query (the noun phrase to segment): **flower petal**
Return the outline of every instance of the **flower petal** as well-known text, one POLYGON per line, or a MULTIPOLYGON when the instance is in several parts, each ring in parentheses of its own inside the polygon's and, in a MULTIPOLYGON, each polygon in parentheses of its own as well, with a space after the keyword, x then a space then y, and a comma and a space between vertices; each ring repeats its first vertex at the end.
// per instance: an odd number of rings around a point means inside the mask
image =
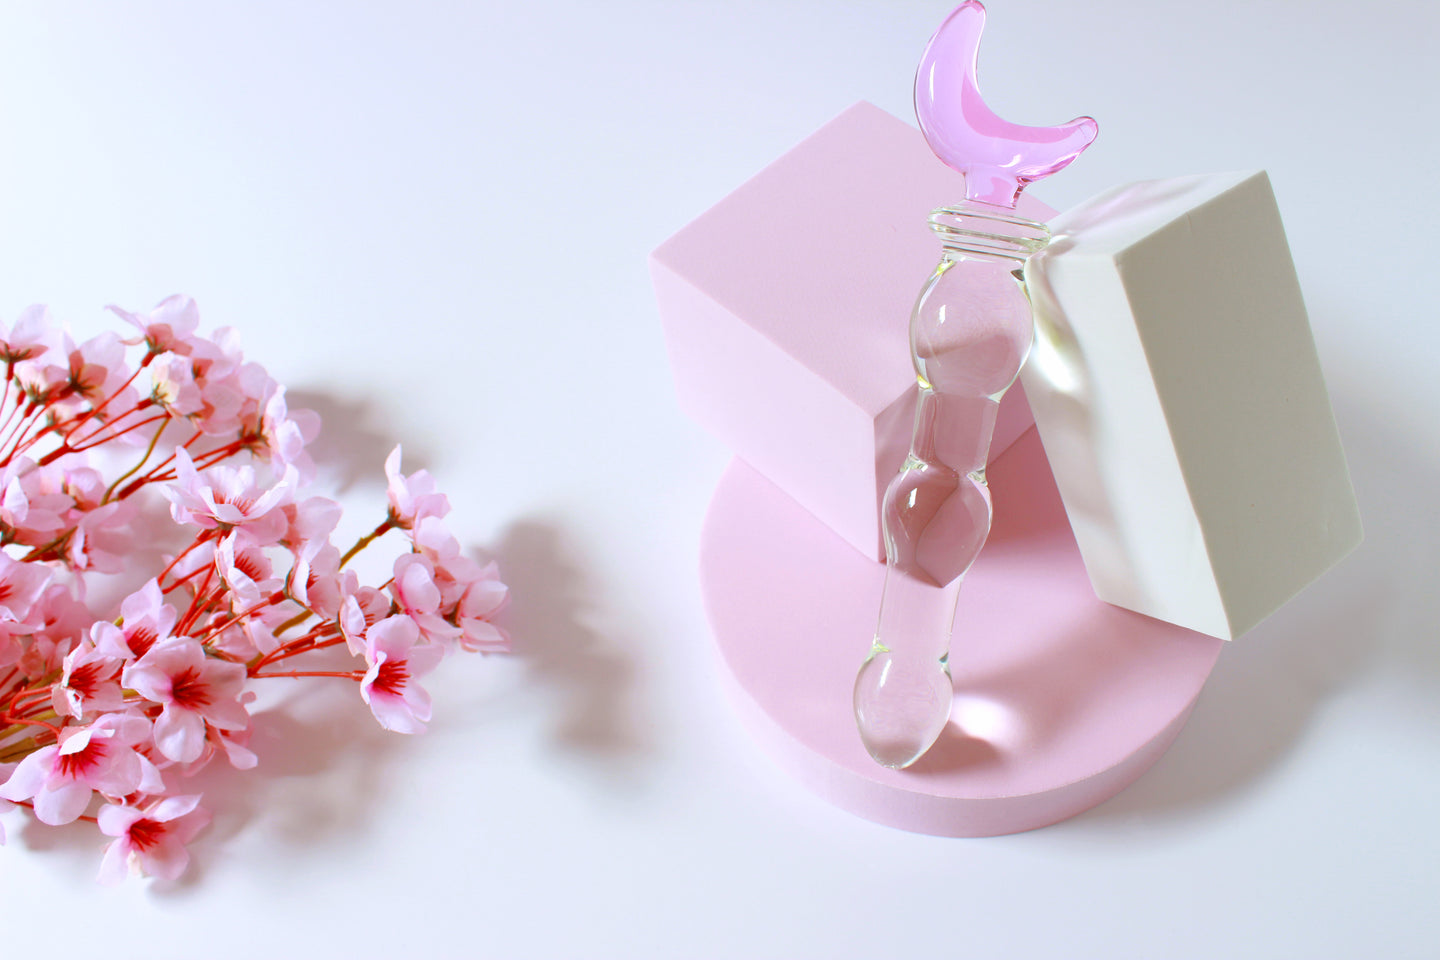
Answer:
POLYGON ((175 708, 167 705, 154 725, 154 739, 157 747, 166 758, 176 762, 187 763, 198 759, 203 751, 205 736, 205 724, 200 715, 187 710, 175 708))

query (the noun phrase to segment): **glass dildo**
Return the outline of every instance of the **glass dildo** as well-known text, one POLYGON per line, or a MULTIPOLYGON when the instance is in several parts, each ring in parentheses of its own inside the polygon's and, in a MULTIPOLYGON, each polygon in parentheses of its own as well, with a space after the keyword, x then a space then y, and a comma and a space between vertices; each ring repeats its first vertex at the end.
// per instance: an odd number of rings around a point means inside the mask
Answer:
POLYGON ((985 15, 982 4, 970 0, 953 11, 927 46, 916 79, 916 111, 928 143, 941 160, 965 174, 967 198, 962 204, 933 211, 929 222, 942 244, 942 257, 920 294, 910 320, 910 344, 919 392, 910 453, 886 492, 881 509, 887 568, 875 639, 854 686, 854 710, 861 737, 871 757, 884 766, 904 769, 930 749, 948 722, 953 690, 949 667, 949 647, 962 579, 988 538, 992 514, 985 469, 999 402, 1016 378, 1030 348, 1034 323, 1020 272, 1025 260, 1049 240, 1046 227, 1013 212, 1023 186, 1064 167, 1092 142, 1099 127, 1087 117, 1056 127, 1022 127, 999 119, 983 105, 975 79, 976 55, 985 15))

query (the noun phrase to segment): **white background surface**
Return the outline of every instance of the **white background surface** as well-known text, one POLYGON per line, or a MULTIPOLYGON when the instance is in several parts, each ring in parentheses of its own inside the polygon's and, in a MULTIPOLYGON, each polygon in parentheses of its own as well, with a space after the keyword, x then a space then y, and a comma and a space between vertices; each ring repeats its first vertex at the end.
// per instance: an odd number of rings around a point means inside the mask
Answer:
POLYGON ((438 719, 422 739, 383 735, 348 689, 312 729, 301 706, 257 718, 261 768, 236 780, 183 883, 103 890, 90 882, 102 844, 92 828, 34 829, 20 810, 0 813, 11 840, 0 852, 0 952, 111 956, 880 957, 1413 957, 1440 955, 1440 670, 1435 491, 1440 474, 1440 340, 1435 321, 1437 8, 1418 2, 1051 3, 992 0, 980 78, 997 113, 1033 124, 1090 112, 1102 125, 1096 146, 1036 194, 1061 209, 1127 179, 1268 167, 1288 230, 1369 534, 1353 558, 1225 654, 1189 725, 1168 755, 1130 791, 1074 821, 1025 835, 967 842, 909 835, 848 817, 804 793, 750 743, 718 685, 695 575, 700 520, 728 453, 677 412, 644 258, 653 246, 853 101, 865 98, 907 119, 915 60, 949 1, 573 3, 15 4, 0 13, 0 318, 45 301, 84 334, 100 330, 105 302, 142 308, 177 290, 199 298, 206 326, 237 325, 252 356, 328 419, 320 448, 359 528, 381 501, 380 462, 395 440, 449 490, 462 540, 500 555, 514 592, 515 657, 449 661, 431 685, 438 719))

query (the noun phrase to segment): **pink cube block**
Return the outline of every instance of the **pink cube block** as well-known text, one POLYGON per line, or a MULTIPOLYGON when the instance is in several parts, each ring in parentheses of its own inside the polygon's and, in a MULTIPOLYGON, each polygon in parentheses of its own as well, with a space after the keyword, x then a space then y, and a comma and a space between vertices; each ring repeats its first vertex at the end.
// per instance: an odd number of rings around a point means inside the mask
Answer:
MULTIPOLYGON (((852 106, 662 244, 651 256, 651 269, 681 408, 856 549, 883 560, 879 502, 908 449, 917 391, 908 341, 908 318, 916 296, 940 257, 940 246, 925 220, 932 208, 964 199, 964 179, 934 158, 917 130, 866 102, 852 106)), ((1017 383, 1002 405, 990 455, 995 458, 1034 422, 1017 383)), ((1024 197, 1019 212, 1041 221, 1055 212, 1042 203, 1024 197)))

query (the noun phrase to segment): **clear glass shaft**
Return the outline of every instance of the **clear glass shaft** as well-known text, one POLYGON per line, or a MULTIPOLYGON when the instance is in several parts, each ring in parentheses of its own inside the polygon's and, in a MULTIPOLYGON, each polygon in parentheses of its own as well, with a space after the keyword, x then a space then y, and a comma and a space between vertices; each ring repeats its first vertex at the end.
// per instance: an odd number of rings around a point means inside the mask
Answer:
POLYGON ((948 653, 962 580, 989 536, 992 512, 985 472, 999 401, 1014 381, 1028 353, 1034 333, 1030 305, 1017 271, 1027 256, 1045 243, 1045 227, 989 204, 970 203, 936 211, 930 220, 945 246, 944 256, 920 294, 910 322, 912 357, 920 386, 910 454, 887 490, 881 512, 888 564, 876 633, 870 654, 857 677, 853 702, 860 734, 870 755, 883 766, 908 767, 934 744, 948 721, 953 696, 948 653))

